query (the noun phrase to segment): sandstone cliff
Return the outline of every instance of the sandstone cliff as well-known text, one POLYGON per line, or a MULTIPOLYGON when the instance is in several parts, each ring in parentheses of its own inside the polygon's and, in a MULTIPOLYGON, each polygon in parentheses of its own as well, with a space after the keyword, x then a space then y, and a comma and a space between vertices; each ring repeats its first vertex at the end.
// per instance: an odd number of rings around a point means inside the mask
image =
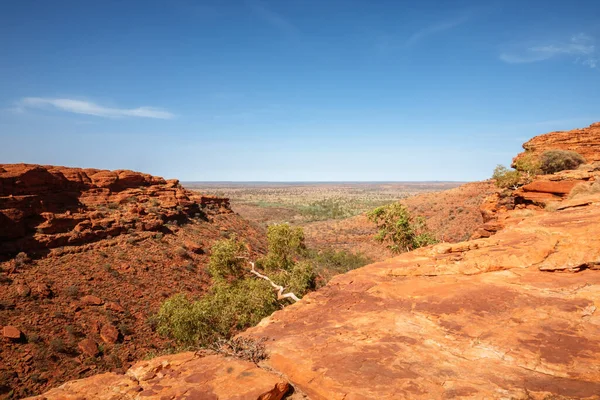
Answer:
POLYGON ((207 209, 219 209, 223 212, 230 212, 228 200, 196 195, 182 188, 176 180, 166 181, 162 178, 126 170, 113 171, 19 164, 0 165, 0 256, 22 251, 30 252, 65 246, 79 245, 133 231, 160 231, 168 221, 183 221, 195 217, 202 217, 207 209))
MULTIPOLYGON (((588 163, 600 161, 600 122, 596 122, 586 128, 576 129, 569 131, 562 131, 552 132, 536 136, 522 145, 529 154, 539 155, 545 151, 558 149, 575 151, 582 155, 588 163)), ((513 161, 513 166, 517 160, 524 156, 525 152, 517 155, 513 161)))

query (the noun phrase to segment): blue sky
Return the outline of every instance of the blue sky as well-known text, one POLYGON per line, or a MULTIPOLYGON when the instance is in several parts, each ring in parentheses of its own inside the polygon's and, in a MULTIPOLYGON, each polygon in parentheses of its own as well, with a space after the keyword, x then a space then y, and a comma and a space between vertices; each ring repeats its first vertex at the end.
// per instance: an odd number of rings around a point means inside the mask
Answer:
POLYGON ((526 139, 545 132, 586 126, 600 119, 600 1, 522 1, 281 0, 65 1, 0 0, 0 163, 23 162, 114 169, 133 169, 180 180, 321 181, 344 180, 391 181, 418 180, 475 180, 488 178, 496 163, 508 164, 526 139))

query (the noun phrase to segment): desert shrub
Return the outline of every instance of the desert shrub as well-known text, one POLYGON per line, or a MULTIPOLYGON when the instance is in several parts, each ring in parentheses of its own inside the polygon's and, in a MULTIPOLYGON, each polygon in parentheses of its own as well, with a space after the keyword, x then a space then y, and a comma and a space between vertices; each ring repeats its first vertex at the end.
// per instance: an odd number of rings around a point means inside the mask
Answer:
POLYGON ((577 152, 564 150, 549 150, 541 154, 540 159, 540 169, 546 174, 552 174, 564 170, 576 169, 581 164, 585 163, 585 159, 577 152))
POLYGON ((537 175, 542 173, 541 164, 540 158, 536 155, 530 152, 527 152, 519 158, 515 163, 514 161, 514 167, 517 171, 522 172, 529 175, 537 175))
POLYGON ((577 197, 600 193, 600 182, 583 182, 575 186, 571 191, 569 195, 570 199, 577 197))
POLYGON ((263 318, 269 315, 280 307, 272 288, 267 281, 256 279, 244 279, 229 283, 222 282, 215 285, 207 295, 196 301, 190 301, 183 294, 178 294, 168 299, 162 304, 156 317, 157 331, 162 335, 169 337, 186 346, 206 346, 221 338, 228 338, 235 332, 256 324, 263 318))
POLYGON ((493 173, 492 177, 495 181, 497 187, 502 188, 514 188, 520 184, 522 176, 520 171, 516 170, 510 170, 502 165, 497 165, 493 173))
POLYGON ((375 238, 379 241, 388 243, 388 248, 396 253, 407 251, 438 242, 433 235, 427 230, 424 218, 420 217, 412 217, 406 207, 398 202, 390 205, 376 208, 367 214, 368 218, 378 226, 378 232, 375 238))
POLYGON ((315 273, 317 276, 317 286, 321 286, 327 283, 335 275, 347 272, 354 269, 359 268, 372 262, 370 258, 360 253, 356 254, 343 250, 331 250, 315 251, 313 250, 308 252, 308 258, 315 264, 315 273))
POLYGON ((353 210, 344 202, 342 198, 336 197, 332 198, 328 198, 312 202, 301 209, 301 213, 306 219, 314 221, 321 220, 337 219, 346 218, 354 215, 353 210))
POLYGON ((246 262, 243 258, 239 258, 245 253, 245 245, 235 237, 219 240, 212 246, 208 269, 209 274, 216 280, 226 280, 237 279, 243 276, 244 270, 244 266, 246 262))
POLYGON ((306 247, 304 241, 304 233, 301 227, 294 228, 287 224, 270 225, 267 231, 268 251, 267 256, 259 263, 266 271, 289 270, 293 267, 295 260, 304 255, 306 251, 306 247))
POLYGON ((300 297, 304 296, 308 292, 313 291, 316 287, 316 280, 317 276, 313 264, 310 262, 305 260, 294 264, 292 268, 288 270, 282 270, 271 278, 276 284, 286 287, 286 292, 291 292, 300 297))
POLYGON ((241 359, 255 363, 257 363, 267 358, 267 352, 264 344, 265 338, 260 340, 256 340, 250 337, 235 337, 237 338, 226 339, 222 338, 218 339, 215 343, 211 344, 210 348, 220 354, 241 359))

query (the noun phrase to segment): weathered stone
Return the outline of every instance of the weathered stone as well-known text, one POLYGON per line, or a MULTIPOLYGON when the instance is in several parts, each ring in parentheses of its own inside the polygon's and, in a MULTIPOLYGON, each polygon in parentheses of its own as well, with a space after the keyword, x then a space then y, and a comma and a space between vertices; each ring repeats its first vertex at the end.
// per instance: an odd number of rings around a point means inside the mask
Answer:
POLYGON ((119 338, 119 332, 115 326, 109 324, 105 324, 102 328, 100 332, 100 335, 103 341, 109 344, 113 344, 117 342, 119 338))
POLYGON ((10 326, 4 326, 2 330, 2 333, 3 337, 9 339, 14 340, 18 340, 22 337, 22 333, 18 328, 8 325, 10 326))
POLYGON ((583 181, 564 180, 562 181, 541 181, 539 180, 523 186, 523 190, 527 192, 532 192, 549 193, 559 195, 565 195, 569 194, 574 187, 583 181))
POLYGON ((98 347, 96 343, 93 339, 88 338, 82 340, 78 343, 78 347, 81 352, 86 355, 91 357, 95 357, 98 353, 98 347))
POLYGON ((126 398, 161 399, 184 398, 207 399, 236 399, 281 400, 290 389, 290 385, 279 376, 263 369, 250 362, 213 355, 199 358, 192 351, 140 362, 129 369, 126 375, 107 373, 76 381, 71 381, 40 396, 30 399, 49 400, 85 398, 103 400, 112 400, 126 398), (183 392, 186 396, 182 397, 183 392))
POLYGON ((102 299, 96 296, 92 295, 87 295, 81 298, 81 302, 86 305, 97 306, 101 306, 104 302, 102 299))
POLYGON ((113 302, 108 302, 105 304, 105 308, 108 310, 121 313, 125 311, 125 310, 119 303, 113 302))
POLYGON ((108 235, 116 236, 132 230, 159 230, 168 219, 184 220, 193 218, 204 209, 214 214, 231 212, 228 199, 199 195, 183 188, 176 180, 166 181, 162 178, 127 170, 112 171, 23 164, 0 164, 0 251, 0 255, 84 244, 105 239, 108 235), (144 210, 143 203, 151 213, 144 210))

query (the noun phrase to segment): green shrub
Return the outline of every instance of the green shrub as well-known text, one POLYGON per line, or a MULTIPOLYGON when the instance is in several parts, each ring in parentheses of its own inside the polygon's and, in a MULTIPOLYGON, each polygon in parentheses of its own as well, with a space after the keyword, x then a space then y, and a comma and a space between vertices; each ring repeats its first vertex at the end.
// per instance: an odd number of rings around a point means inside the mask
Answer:
POLYGON ((550 150, 544 152, 540 157, 540 169, 546 174, 552 174, 564 170, 576 169, 581 164, 585 163, 585 159, 578 153, 573 151, 559 150, 550 150))
POLYGON ((502 165, 498 165, 494 170, 492 177, 495 181, 497 187, 502 188, 516 188, 520 183, 522 178, 521 173, 517 170, 510 170, 502 165))
POLYGON ((377 225, 379 230, 375 238, 381 242, 388 242, 388 248, 394 252, 399 253, 412 250, 427 245, 437 243, 437 241, 431 233, 427 230, 424 218, 420 217, 413 218, 406 207, 399 203, 395 203, 390 205, 376 208, 367 214, 368 218, 377 225))
POLYGON ((217 281, 222 280, 229 280, 238 279, 242 277, 244 273, 244 266, 248 263, 242 257, 246 250, 245 246, 242 242, 238 241, 236 237, 217 241, 211 248, 211 254, 208 267, 208 271, 212 278, 217 281))
POLYGON ((275 283, 284 287, 285 287, 285 292, 293 292, 296 296, 301 297, 316 288, 316 280, 317 276, 313 264, 308 261, 302 261, 297 263, 289 270, 282 270, 271 278, 275 283))
POLYGON ((261 261, 261 265, 268 271, 275 271, 281 269, 286 270, 290 270, 294 264, 295 260, 304 255, 306 251, 306 247, 304 241, 304 233, 301 227, 293 228, 288 224, 269 225, 267 232, 268 252, 266 257, 261 261))
POLYGON ((540 158, 536 155, 530 152, 525 152, 518 160, 514 162, 514 167, 517 171, 522 172, 529 175, 538 175, 542 173, 541 167, 541 163, 540 158))
POLYGON ((196 301, 191 301, 181 294, 174 295, 163 303, 156 317, 157 329, 158 333, 175 340, 179 343, 186 346, 206 346, 221 338, 228 338, 236 332, 257 324, 260 320, 280 308, 274 290, 267 281, 249 278, 227 283, 222 282, 215 285, 207 295, 196 301))

